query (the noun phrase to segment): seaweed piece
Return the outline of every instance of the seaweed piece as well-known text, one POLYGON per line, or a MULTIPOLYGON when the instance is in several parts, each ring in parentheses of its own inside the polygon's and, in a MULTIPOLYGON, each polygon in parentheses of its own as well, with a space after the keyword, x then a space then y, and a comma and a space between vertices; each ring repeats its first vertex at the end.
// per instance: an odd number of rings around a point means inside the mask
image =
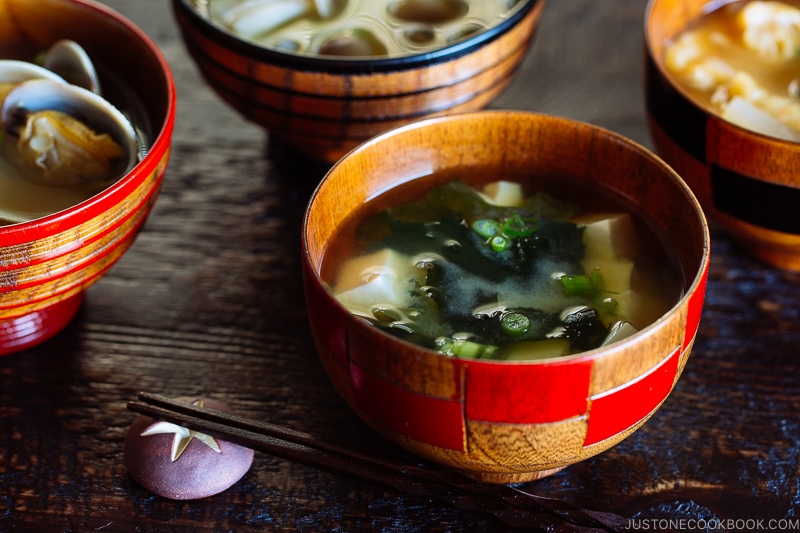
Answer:
POLYGON ((543 259, 556 260, 569 266, 571 273, 583 273, 580 262, 585 252, 585 245, 583 241, 583 228, 573 223, 541 219, 537 231, 529 236, 515 240, 515 249, 518 266, 518 272, 526 274, 533 272, 537 263, 543 259))
POLYGON ((484 240, 465 224, 461 215, 457 213, 451 213, 435 221, 420 223, 405 222, 397 219, 389 219, 389 225, 392 231, 387 237, 377 242, 372 248, 377 249, 387 247, 413 257, 422 254, 433 254, 474 274, 499 283, 518 270, 513 252, 497 253, 485 246, 484 240))
POLYGON ((578 307, 564 314, 563 319, 563 336, 570 340, 571 348, 577 351, 584 351, 599 346, 602 341, 608 334, 608 330, 599 319, 596 309, 588 307, 578 307))

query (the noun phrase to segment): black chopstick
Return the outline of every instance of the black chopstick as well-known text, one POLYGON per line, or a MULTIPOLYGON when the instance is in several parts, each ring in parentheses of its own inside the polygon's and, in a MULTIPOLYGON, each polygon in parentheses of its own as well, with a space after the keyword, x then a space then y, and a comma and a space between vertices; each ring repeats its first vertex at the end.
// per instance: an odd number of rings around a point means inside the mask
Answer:
POLYGON ((509 485, 489 485, 480 483, 457 473, 406 463, 394 458, 362 450, 360 451, 284 427, 174 400, 158 394, 143 392, 138 395, 139 401, 128 402, 128 409, 154 418, 174 423, 281 458, 394 489, 412 495, 436 499, 462 510, 489 513, 507 525, 551 532, 620 532, 628 530, 628 520, 618 515, 586 510, 563 501, 533 495, 509 485))

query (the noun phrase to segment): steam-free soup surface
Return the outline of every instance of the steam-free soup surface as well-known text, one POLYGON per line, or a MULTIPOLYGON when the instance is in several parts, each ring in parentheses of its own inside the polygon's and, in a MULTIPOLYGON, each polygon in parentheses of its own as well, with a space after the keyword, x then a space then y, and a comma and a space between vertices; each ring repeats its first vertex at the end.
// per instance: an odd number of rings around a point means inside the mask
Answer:
POLYGON ((561 179, 508 176, 477 190, 456 178, 426 192, 416 191, 414 181, 384 195, 370 203, 340 231, 323 260, 322 276, 338 300, 350 311, 391 334, 453 357, 505 360, 535 359, 565 356, 616 342, 642 329, 667 312, 683 294, 684 283, 673 251, 636 209, 613 200, 604 190, 561 179), (416 200, 395 206, 392 196, 416 200), (534 182, 536 186, 523 189, 520 183, 534 182))
POLYGON ((800 2, 793 0, 776 1, 754 0, 733 2, 703 15, 667 45, 664 58, 665 67, 695 100, 710 111, 743 127, 772 136, 800 142, 800 2))
POLYGON ((398 56, 431 51, 451 44, 498 24, 511 15, 528 0, 241 0, 193 0, 202 12, 206 12, 211 20, 241 37, 265 47, 295 53, 327 56, 371 57, 398 56))

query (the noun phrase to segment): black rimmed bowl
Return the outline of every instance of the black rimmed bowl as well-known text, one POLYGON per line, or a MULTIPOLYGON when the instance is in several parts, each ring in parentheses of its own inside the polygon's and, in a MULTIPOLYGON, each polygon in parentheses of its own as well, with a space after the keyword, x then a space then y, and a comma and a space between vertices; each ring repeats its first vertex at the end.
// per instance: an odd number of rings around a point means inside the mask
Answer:
POLYGON ((703 16, 722 4, 711 0, 650 0, 647 5, 644 28, 645 40, 645 95, 650 134, 658 153, 690 186, 708 216, 717 222, 747 252, 769 265, 783 269, 800 271, 800 219, 796 214, 800 196, 800 143, 759 133, 736 124, 703 106, 667 67, 665 57, 668 46, 679 35, 703 16))
POLYGON ((173 11, 188 50, 207 82, 220 97, 249 120, 263 126, 271 136, 299 153, 331 164, 363 141, 393 127, 424 117, 481 109, 487 105, 507 87, 530 46, 544 9, 545 0, 522 0, 499 22, 460 40, 429 52, 393 56, 347 57, 286 52, 260 45, 239 36, 212 21, 199 10, 193 0, 173 0, 173 11))

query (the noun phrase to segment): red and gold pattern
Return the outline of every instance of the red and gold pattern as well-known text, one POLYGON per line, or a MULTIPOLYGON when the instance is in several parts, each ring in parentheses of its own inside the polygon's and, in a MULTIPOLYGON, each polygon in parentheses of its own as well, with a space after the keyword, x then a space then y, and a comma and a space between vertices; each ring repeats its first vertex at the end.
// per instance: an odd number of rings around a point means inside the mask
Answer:
POLYGON ((646 50, 646 78, 645 91, 650 132, 658 153, 686 180, 708 215, 720 223, 725 230, 756 257, 776 267, 800 271, 800 219, 795 215, 800 196, 800 143, 769 138, 733 125, 706 111, 678 87, 663 65, 664 50, 669 41, 716 3, 710 0, 651 0, 646 11, 645 28, 646 50))
POLYGON ((152 144, 146 157, 121 179, 99 194, 67 210, 26 223, 0 227, 0 356, 38 344, 60 331, 76 314, 83 299, 83 292, 109 270, 133 243, 149 214, 158 195, 169 158, 175 111, 175 92, 171 72, 159 50, 143 32, 119 14, 101 5, 81 0, 0 0, 0 12, 9 15, 0 17, 0 42, 12 42, 15 50, 28 49, 32 53, 43 50, 58 39, 69 38, 78 41, 95 62, 119 78, 147 107, 147 118, 154 126, 152 144))

